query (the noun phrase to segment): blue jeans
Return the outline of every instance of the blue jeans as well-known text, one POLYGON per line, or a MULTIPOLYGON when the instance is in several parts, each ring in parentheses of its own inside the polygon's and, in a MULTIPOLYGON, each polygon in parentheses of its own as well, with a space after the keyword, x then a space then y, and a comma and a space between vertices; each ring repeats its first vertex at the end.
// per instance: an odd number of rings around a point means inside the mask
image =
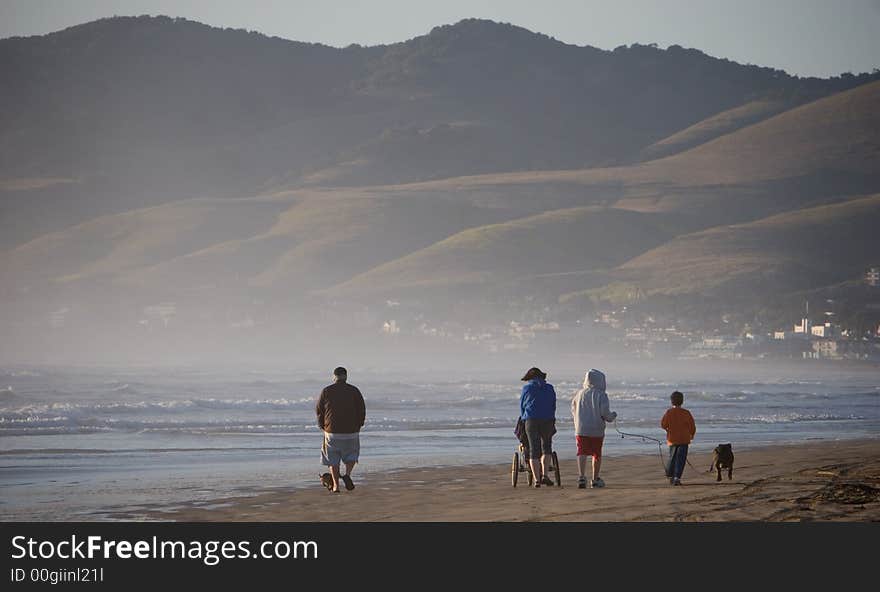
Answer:
POLYGON ((681 445, 669 445, 669 454, 666 466, 666 476, 669 478, 673 478, 680 479, 684 470, 687 458, 688 448, 687 444, 681 445))

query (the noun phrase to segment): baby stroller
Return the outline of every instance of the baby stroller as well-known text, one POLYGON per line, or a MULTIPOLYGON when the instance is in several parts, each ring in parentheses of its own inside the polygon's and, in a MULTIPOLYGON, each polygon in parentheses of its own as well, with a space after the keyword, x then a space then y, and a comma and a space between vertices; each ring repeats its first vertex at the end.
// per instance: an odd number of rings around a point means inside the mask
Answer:
MULTIPOLYGON (((518 450, 514 453, 511 468, 511 482, 513 487, 517 487, 519 473, 524 472, 527 474, 529 487, 533 485, 534 479, 532 472, 529 465, 529 445, 527 436, 525 430, 525 425, 522 419, 518 419, 514 432, 519 442, 518 450)), ((548 467, 548 471, 554 473, 556 487, 561 487, 561 473, 557 454, 554 450, 551 454, 551 460, 552 466, 548 467)))

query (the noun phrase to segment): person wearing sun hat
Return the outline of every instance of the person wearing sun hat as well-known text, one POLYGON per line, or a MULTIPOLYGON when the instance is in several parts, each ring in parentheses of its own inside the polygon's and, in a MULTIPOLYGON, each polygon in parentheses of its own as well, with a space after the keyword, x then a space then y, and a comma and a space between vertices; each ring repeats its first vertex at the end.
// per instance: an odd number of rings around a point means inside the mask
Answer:
POLYGON ((556 393, 552 384, 546 382, 547 374, 536 367, 531 367, 520 380, 527 382, 522 388, 520 403, 521 418, 524 423, 529 445, 529 462, 534 478, 535 487, 554 484, 547 474, 547 470, 551 465, 552 437, 555 432, 556 393))

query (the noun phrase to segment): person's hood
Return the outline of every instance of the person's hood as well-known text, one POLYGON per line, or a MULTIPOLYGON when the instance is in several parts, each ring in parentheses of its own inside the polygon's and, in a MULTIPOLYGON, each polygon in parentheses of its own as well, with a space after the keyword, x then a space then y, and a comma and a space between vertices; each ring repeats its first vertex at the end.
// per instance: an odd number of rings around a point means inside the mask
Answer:
POLYGON ((606 391, 606 379, 604 373, 596 369, 592 369, 587 372, 584 381, 584 389, 595 388, 602 391, 606 391))

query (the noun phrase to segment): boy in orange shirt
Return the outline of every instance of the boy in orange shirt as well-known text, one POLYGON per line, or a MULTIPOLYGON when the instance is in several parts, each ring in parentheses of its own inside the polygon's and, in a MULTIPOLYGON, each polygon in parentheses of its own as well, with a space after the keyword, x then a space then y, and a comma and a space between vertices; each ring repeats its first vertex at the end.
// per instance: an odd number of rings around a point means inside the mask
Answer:
POLYGON ((666 466, 666 475, 669 479, 670 485, 681 486, 681 478, 687 459, 688 446, 694 437, 696 430, 694 419, 689 411, 681 407, 684 399, 683 394, 676 390, 671 396, 672 408, 668 409, 661 420, 661 426, 667 433, 667 442, 669 446, 669 457, 666 466))

